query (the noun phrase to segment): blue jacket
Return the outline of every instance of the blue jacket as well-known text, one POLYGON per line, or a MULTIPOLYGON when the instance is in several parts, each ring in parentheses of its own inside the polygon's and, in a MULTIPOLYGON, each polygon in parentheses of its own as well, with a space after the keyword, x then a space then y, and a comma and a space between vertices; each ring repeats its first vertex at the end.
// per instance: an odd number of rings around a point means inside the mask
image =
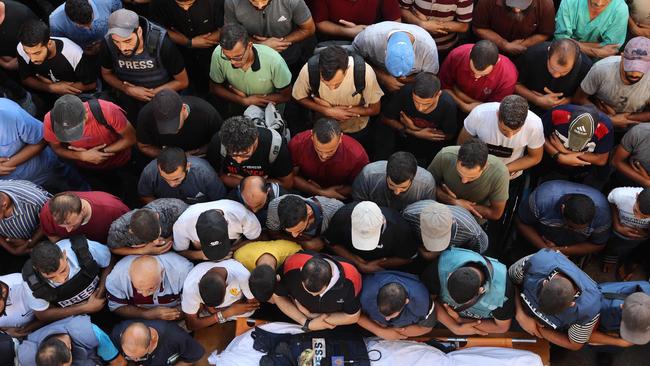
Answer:
POLYGON ((602 294, 601 300, 599 329, 607 332, 614 331, 619 331, 622 317, 622 310, 621 306, 628 295, 638 292, 642 292, 650 295, 650 283, 646 281, 632 281, 630 282, 616 282, 602 283, 598 286, 602 294))

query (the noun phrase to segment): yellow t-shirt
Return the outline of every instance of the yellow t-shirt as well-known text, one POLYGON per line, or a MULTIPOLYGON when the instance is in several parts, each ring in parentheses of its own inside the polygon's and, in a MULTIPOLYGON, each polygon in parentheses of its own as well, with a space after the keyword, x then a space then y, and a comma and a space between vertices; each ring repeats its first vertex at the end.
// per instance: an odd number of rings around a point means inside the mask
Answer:
POLYGON ((276 240, 272 241, 259 241, 246 244, 237 250, 233 255, 234 259, 242 263, 250 272, 255 268, 257 259, 263 254, 268 253, 274 256, 277 261, 277 269, 283 264, 286 258, 302 249, 299 244, 286 240, 276 240))

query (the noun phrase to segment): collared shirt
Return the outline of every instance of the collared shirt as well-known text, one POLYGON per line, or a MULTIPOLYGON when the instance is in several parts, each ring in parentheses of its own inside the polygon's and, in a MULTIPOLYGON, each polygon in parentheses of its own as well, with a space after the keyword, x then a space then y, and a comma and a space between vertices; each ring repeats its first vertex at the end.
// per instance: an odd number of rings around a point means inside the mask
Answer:
POLYGON ((173 0, 152 0, 150 10, 150 19, 168 29, 173 29, 188 37, 193 37, 216 31, 223 26, 224 19, 224 7, 223 0, 200 0, 193 2, 191 6, 186 10, 182 8, 173 0))
POLYGON ((225 0, 224 4, 225 14, 225 24, 235 22, 243 25, 251 36, 256 35, 267 37, 285 37, 300 25, 311 19, 311 13, 304 0, 275 0, 268 2, 268 5, 262 10, 255 7, 248 1, 232 0, 225 0))
POLYGON ((49 21, 52 35, 66 37, 70 39, 81 47, 84 48, 94 43, 102 40, 108 29, 108 18, 112 12, 122 8, 122 2, 118 0, 89 0, 93 12, 93 16, 90 28, 81 27, 70 20, 65 13, 65 4, 61 4, 50 14, 49 21))
POLYGON ((525 39, 538 34, 549 36, 553 36, 555 28, 555 10, 553 0, 534 0, 528 8, 524 10, 516 18, 511 8, 505 4, 505 0, 481 0, 474 9, 474 16, 472 25, 476 28, 490 29, 508 41, 512 41, 520 39, 525 39))
POLYGON ((625 43, 629 14, 628 7, 624 0, 612 0, 603 11, 595 18, 591 20, 588 4, 590 0, 562 0, 556 16, 556 20, 555 39, 570 38, 582 42, 593 42, 600 43, 602 46, 610 44, 617 44, 621 46, 625 43))
POLYGON ((39 213, 44 204, 50 199, 51 195, 46 191, 28 181, 10 180, 0 180, 0 192, 7 194, 13 203, 13 212, 11 216, 0 220, 0 235, 4 238, 8 238, 30 239, 39 226, 39 213))
MULTIPOLYGON (((301 197, 305 202, 306 204, 310 204, 310 207, 318 207, 322 214, 318 215, 316 212, 315 215, 321 217, 315 217, 315 223, 320 221, 320 225, 317 231, 317 236, 323 234, 329 226, 329 222, 338 209, 344 205, 341 201, 334 199, 321 196, 312 196, 314 197, 307 198, 301 197)), ((281 200, 289 195, 285 195, 272 200, 269 204, 268 208, 266 226, 270 231, 282 231, 278 211, 278 207, 281 200)), ((315 227, 312 224, 312 229, 315 227)))
POLYGON ((3 276, 0 276, 0 282, 4 283, 8 288, 8 296, 5 303, 4 315, 0 315, 0 328, 8 328, 21 327, 31 322, 34 318, 33 312, 28 305, 25 296, 25 288, 23 284, 22 274, 18 273, 14 273, 3 276))
MULTIPOLYGON (((428 20, 433 20, 443 22, 449 22, 453 21, 463 23, 471 23, 473 19, 474 2, 471 0, 399 0, 399 3, 402 8, 410 10, 416 10, 426 16, 428 20)), ((454 32, 446 34, 432 34, 439 51, 448 50, 454 46, 458 39, 458 34, 454 32)))

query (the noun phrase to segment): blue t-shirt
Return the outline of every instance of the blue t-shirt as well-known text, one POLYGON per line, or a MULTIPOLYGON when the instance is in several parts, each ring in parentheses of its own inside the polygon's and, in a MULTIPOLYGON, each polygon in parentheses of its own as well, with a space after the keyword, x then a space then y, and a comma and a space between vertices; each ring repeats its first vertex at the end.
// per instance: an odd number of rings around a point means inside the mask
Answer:
POLYGON ((118 350, 112 342, 109 336, 102 330, 94 324, 92 324, 93 333, 94 332, 99 344, 97 348, 97 355, 104 361, 108 362, 116 358, 119 352, 118 350))
POLYGON ((76 24, 69 19, 65 13, 65 3, 56 8, 50 15, 49 22, 52 36, 64 37, 68 38, 81 47, 85 48, 96 42, 101 42, 108 29, 108 19, 111 13, 122 8, 122 2, 119 0, 88 0, 93 10, 93 17, 90 28, 84 28, 76 24))

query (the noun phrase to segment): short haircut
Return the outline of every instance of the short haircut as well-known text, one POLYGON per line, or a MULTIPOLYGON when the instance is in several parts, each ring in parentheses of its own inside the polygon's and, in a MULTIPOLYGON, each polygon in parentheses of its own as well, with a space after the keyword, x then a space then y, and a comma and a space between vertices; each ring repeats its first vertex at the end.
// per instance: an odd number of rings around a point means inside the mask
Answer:
POLYGON ((221 28, 220 37, 220 44, 223 49, 227 50, 231 50, 235 47, 237 43, 241 42, 243 46, 247 45, 249 41, 249 36, 247 31, 245 27, 236 22, 232 23, 228 23, 221 28))
POLYGON ((225 295, 226 284, 222 277, 217 272, 207 271, 200 280, 198 287, 200 296, 206 306, 212 307, 216 307, 223 303, 225 295))
POLYGON ((261 302, 267 302, 271 297, 275 291, 277 279, 275 269, 269 265, 257 265, 251 272, 249 279, 249 287, 255 299, 261 302))
POLYGON ((18 39, 20 43, 24 46, 32 47, 39 45, 46 45, 50 38, 50 29, 48 25, 42 21, 38 20, 29 20, 20 27, 18 35, 18 39))
POLYGON ((515 130, 521 128, 524 124, 528 115, 528 103, 526 99, 518 95, 513 94, 505 97, 501 102, 499 107, 498 114, 499 120, 505 124, 510 129, 515 130))
POLYGON ((63 341, 55 337, 58 335, 53 335, 47 337, 38 347, 35 359, 36 366, 60 366, 71 361, 72 359, 72 354, 63 341))
POLYGON ((66 16, 74 23, 82 25, 86 25, 91 24, 93 16, 93 11, 91 6, 88 0, 66 0, 65 3, 64 8, 66 16))
POLYGON ((413 93, 417 96, 421 98, 432 98, 440 91, 441 87, 441 83, 437 76, 431 73, 427 72, 421 72, 415 76, 415 80, 413 86, 413 93))
POLYGON ((496 45, 492 41, 486 40, 481 40, 475 44, 472 48, 470 52, 470 58, 473 64, 474 68, 478 71, 483 71, 488 67, 496 64, 498 60, 499 55, 499 51, 496 45))
POLYGON ((164 147, 160 153, 157 157, 157 165, 164 173, 169 174, 174 173, 180 166, 186 171, 187 162, 187 158, 186 154, 184 150, 178 147, 164 147))
POLYGON ((346 71, 348 67, 348 54, 341 46, 328 46, 319 53, 319 71, 322 78, 327 81, 332 79, 338 70, 346 71))
POLYGON ((471 138, 463 143, 460 147, 458 153, 458 162, 464 167, 470 169, 477 167, 483 168, 486 165, 488 157, 488 149, 486 144, 477 138, 471 138))
POLYGON ((389 177, 393 183, 400 184, 414 179, 417 172, 417 161, 415 157, 412 153, 401 151, 399 151, 392 154, 387 161, 386 170, 387 177, 389 177))
POLYGON ((277 208, 277 212, 279 219, 281 228, 284 229, 291 228, 295 226, 299 223, 307 219, 308 216, 306 204, 304 200, 298 196, 294 195, 288 195, 281 198, 277 208))
POLYGON ((319 118, 314 124, 312 131, 316 138, 320 143, 325 144, 331 142, 333 138, 341 135, 342 131, 338 121, 330 118, 319 118))
POLYGON ((463 304, 469 301, 477 295, 481 286, 481 279, 478 273, 472 268, 467 266, 465 267, 461 267, 452 272, 447 281, 447 289, 452 299, 458 304, 463 304))
POLYGON ((571 304, 574 300, 575 293, 572 284, 568 279, 556 276, 544 284, 539 291, 539 309, 542 313, 550 315, 555 315, 559 314, 571 306, 571 304))
POLYGON ((50 200, 49 205, 49 209, 52 216, 56 224, 62 224, 70 214, 80 214, 82 209, 82 203, 80 197, 73 193, 69 192, 64 192, 57 194, 50 200))
POLYGON ((550 44, 548 55, 549 58, 557 55, 557 61, 560 66, 565 66, 572 62, 575 66, 575 63, 581 55, 579 45, 576 41, 568 38, 563 39, 555 40, 550 44))
POLYGON ((159 237, 160 233, 160 221, 158 215, 153 210, 147 209, 137 209, 132 215, 129 224, 129 229, 134 236, 142 243, 146 243, 151 242, 159 237))
POLYGON ((400 284, 395 282, 391 282, 381 287, 377 295, 377 301, 379 312, 386 317, 402 310, 402 308, 406 305, 407 295, 406 289, 400 284))
POLYGON ((303 266, 301 270, 301 282, 308 291, 314 293, 320 292, 324 287, 328 285, 332 277, 331 267, 325 259, 318 257, 311 257, 303 266))
POLYGON ((646 188, 644 188, 639 194, 637 197, 637 201, 639 206, 639 210, 642 214, 646 215, 650 215, 650 189, 646 188))
POLYGON ((243 151, 253 145, 258 137, 258 130, 256 125, 250 118, 243 116, 234 116, 225 120, 219 132, 221 143, 229 154, 243 151))
POLYGON ((595 215, 596 211, 595 205, 593 201, 589 196, 582 194, 570 194, 568 198, 565 200, 563 214, 564 218, 570 222, 577 225, 585 225, 591 223, 595 215))
POLYGON ((35 270, 42 273, 46 273, 46 274, 55 272, 59 269, 60 261, 63 257, 63 252, 57 245, 49 241, 43 241, 34 246, 30 254, 30 257, 32 261, 32 265, 35 270))

